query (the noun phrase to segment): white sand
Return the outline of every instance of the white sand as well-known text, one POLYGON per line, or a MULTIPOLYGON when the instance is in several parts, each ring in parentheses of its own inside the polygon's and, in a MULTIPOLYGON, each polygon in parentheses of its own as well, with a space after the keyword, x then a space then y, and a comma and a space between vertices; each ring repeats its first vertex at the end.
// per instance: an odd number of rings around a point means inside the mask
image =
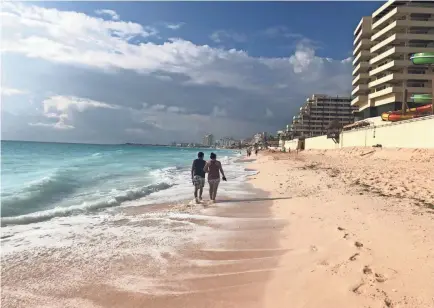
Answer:
POLYGON ((434 306, 434 152, 419 150, 387 150, 366 148, 329 151, 309 151, 296 154, 275 154, 262 157, 251 166, 261 172, 251 181, 255 186, 271 192, 271 199, 291 195, 292 199, 273 200, 272 211, 277 218, 284 218, 288 223, 281 233, 280 246, 291 250, 280 259, 279 267, 268 284, 264 299, 264 307, 320 307, 324 308, 353 307, 395 307, 430 308, 434 306))

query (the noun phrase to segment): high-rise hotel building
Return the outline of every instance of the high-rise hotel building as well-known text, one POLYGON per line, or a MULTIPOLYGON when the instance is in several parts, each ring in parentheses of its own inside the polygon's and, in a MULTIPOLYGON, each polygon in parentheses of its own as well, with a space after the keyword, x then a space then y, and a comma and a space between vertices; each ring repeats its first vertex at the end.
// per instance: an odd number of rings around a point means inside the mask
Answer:
POLYGON ((379 116, 382 112, 401 109, 405 89, 407 89, 409 102, 410 94, 425 94, 432 93, 431 85, 434 74, 434 68, 427 66, 413 66, 410 60, 411 54, 423 52, 434 52, 434 1, 400 1, 390 0, 383 5, 370 16, 361 19, 354 32, 354 37, 352 95, 351 105, 358 108, 357 118, 366 118, 379 116))
POLYGON ((312 96, 307 98, 305 104, 300 109, 299 114, 293 117, 293 120, 288 132, 292 138, 305 137, 313 137, 327 134, 328 128, 331 122, 336 121, 342 126, 349 124, 354 122, 354 116, 353 111, 358 108, 350 106, 351 97, 333 96, 317 94, 313 94, 312 96))

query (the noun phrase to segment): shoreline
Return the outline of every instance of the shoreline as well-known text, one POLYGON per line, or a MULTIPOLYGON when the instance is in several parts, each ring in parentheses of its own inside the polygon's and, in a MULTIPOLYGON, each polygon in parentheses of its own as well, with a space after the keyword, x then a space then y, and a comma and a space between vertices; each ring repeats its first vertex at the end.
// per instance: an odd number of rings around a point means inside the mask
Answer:
POLYGON ((153 307, 200 307, 204 305, 212 307, 262 307, 261 303, 263 291, 278 258, 284 251, 278 248, 276 235, 282 227, 282 221, 270 218, 269 208, 271 204, 267 199, 267 194, 246 183, 239 187, 222 194, 218 202, 207 207, 191 206, 185 201, 175 205, 171 203, 126 207, 122 209, 124 216, 104 222, 102 232, 96 234, 92 231, 82 244, 72 242, 71 248, 49 248, 22 252, 17 260, 8 256, 2 259, 2 303, 4 307, 37 307, 45 302, 56 307, 141 307, 149 305, 153 307), (143 232, 157 232, 152 239, 143 234, 137 234, 137 227, 143 228, 143 232), (118 233, 130 237, 119 240, 118 233), (242 194, 237 190, 248 190, 249 195, 242 194))

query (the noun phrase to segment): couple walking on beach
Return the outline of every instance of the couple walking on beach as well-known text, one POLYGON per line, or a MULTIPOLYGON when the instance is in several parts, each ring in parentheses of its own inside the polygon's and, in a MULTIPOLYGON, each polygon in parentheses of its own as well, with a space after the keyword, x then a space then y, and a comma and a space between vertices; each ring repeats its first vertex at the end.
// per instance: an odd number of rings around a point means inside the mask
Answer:
POLYGON ((220 161, 217 160, 217 156, 214 152, 210 154, 210 160, 206 162, 204 159, 204 155, 203 151, 198 153, 198 158, 193 161, 191 172, 192 180, 194 187, 194 192, 195 202, 199 204, 202 199, 203 190, 205 183, 205 173, 208 173, 209 193, 210 198, 211 202, 215 202, 217 191, 220 181, 220 173, 221 173, 223 181, 227 181, 220 161))

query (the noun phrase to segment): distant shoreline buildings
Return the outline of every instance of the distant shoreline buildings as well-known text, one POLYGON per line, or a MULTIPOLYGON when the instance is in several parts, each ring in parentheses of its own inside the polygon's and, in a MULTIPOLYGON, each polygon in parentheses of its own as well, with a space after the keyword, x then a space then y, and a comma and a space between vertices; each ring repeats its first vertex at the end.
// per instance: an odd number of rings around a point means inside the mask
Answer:
POLYGON ((204 136, 203 139, 202 145, 210 147, 213 146, 215 146, 215 142, 214 135, 212 134, 208 134, 204 136))

